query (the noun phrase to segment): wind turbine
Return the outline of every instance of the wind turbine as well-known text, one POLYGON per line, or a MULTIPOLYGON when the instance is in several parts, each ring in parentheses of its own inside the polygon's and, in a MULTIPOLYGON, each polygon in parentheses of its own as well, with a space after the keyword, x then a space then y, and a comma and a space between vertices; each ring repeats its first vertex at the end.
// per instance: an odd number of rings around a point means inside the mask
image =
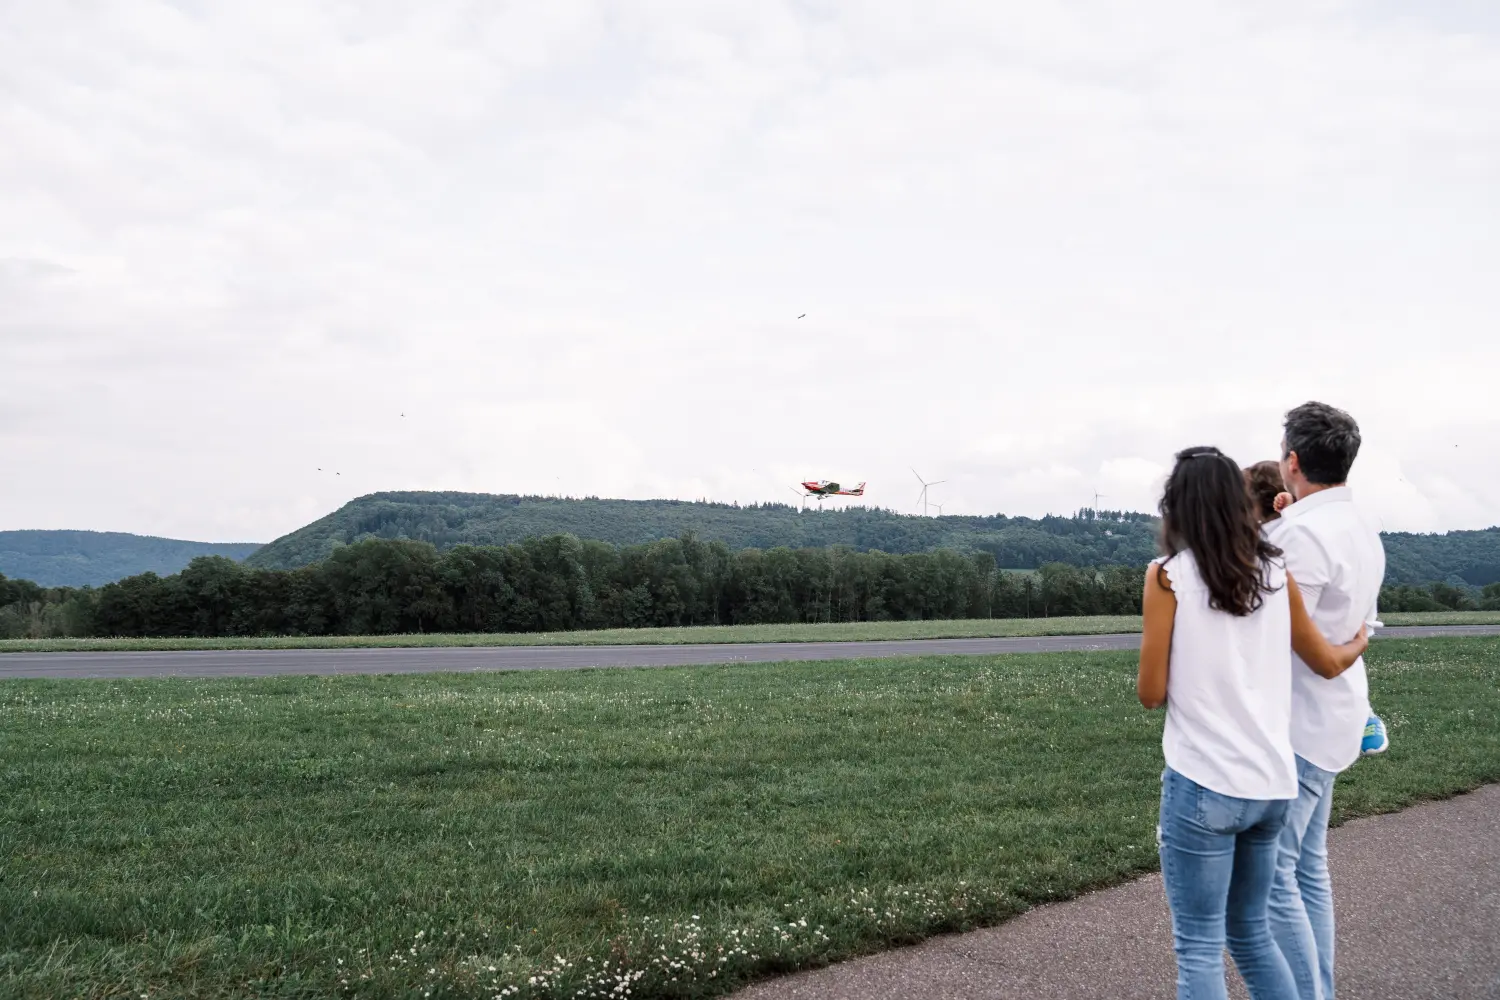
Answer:
POLYGON ((944 505, 934 502, 930 504, 938 509, 938 517, 943 516, 943 509, 944 505))
POLYGON ((805 493, 799 491, 792 487, 787 487, 799 497, 799 511, 805 510, 805 502, 807 497, 805 493))
POLYGON ((922 487, 917 500, 917 504, 922 508, 924 516, 927 516, 929 506, 928 491, 931 486, 938 485, 945 483, 947 481, 937 481, 930 483, 924 480, 913 467, 912 470, 922 487))

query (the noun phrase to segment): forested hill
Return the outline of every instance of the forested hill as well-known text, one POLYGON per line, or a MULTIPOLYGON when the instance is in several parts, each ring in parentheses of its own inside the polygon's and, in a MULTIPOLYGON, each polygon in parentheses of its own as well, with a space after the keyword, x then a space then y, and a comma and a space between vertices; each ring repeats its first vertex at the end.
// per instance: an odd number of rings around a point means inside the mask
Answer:
POLYGON ((289 569, 326 559, 335 546, 370 538, 404 538, 429 542, 442 549, 461 544, 492 545, 563 533, 620 544, 635 544, 692 533, 703 541, 721 541, 733 549, 842 545, 899 554, 945 549, 992 552, 999 567, 1033 568, 1052 561, 1084 566, 1143 565, 1154 555, 1154 521, 1146 515, 1086 511, 1075 517, 942 516, 918 517, 864 507, 802 511, 784 504, 742 505, 668 500, 569 499, 446 492, 392 492, 359 497, 333 513, 271 543, 246 560, 248 566, 289 569))
POLYGON ((263 546, 259 543, 216 543, 178 540, 124 533, 65 530, 0 530, 0 574, 13 578, 30 580, 45 587, 97 586, 149 571, 163 576, 179 572, 198 556, 213 555, 241 560, 263 546))
POLYGON ((1387 584, 1421 584, 1430 582, 1463 583, 1478 587, 1500 582, 1500 526, 1482 530, 1454 531, 1442 535, 1396 532, 1383 534, 1387 558, 1387 584))
MULTIPOLYGON (((448 492, 391 492, 365 496, 253 553, 245 562, 254 567, 290 569, 326 559, 336 545, 372 538, 423 540, 443 549, 459 544, 492 545, 563 533, 620 544, 638 544, 691 532, 704 541, 721 541, 733 549, 840 545, 899 554, 946 549, 990 552, 1002 568, 1034 568, 1053 561, 1080 566, 1143 565, 1155 554, 1156 520, 1147 514, 1083 511, 1072 517, 945 516, 928 518, 863 507, 801 511, 784 503, 746 506, 671 500, 570 499, 448 492)), ((1477 587, 1500 581, 1500 528, 1435 535, 1392 533, 1385 535, 1389 584, 1466 583, 1477 587)), ((1 560, 0 571, 11 572, 1 560)))

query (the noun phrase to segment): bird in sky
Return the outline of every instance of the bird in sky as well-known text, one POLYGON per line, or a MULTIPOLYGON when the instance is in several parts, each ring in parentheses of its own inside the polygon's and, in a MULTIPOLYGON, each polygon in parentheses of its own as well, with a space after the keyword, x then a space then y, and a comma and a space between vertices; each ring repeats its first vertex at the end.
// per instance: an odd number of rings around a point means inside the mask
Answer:
POLYGON ((802 314, 801 314, 797 317, 799 320, 807 315, 806 313, 802 314))

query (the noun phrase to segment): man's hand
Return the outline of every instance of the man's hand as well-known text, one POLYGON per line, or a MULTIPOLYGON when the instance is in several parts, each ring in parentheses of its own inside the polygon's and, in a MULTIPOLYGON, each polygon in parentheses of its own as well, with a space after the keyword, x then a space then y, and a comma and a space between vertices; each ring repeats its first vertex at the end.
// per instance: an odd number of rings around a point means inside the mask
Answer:
POLYGON ((1273 508, 1278 514, 1288 506, 1295 502, 1295 499, 1291 493, 1287 492, 1279 492, 1273 500, 1273 508))

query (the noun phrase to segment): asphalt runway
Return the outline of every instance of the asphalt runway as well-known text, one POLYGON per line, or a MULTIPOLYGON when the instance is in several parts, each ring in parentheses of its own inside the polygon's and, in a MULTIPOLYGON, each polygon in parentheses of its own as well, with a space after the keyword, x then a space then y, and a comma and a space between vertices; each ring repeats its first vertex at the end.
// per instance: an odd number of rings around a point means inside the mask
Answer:
MULTIPOLYGON (((964 655, 1137 649, 1140 634, 786 643, 666 645, 571 646, 426 647, 354 649, 215 650, 211 651, 0 653, 0 679, 39 678, 236 677, 303 675, 384 674, 677 666, 943 655, 964 655)), ((1500 626, 1466 626, 1393 627, 1380 630, 1379 638, 1500 635, 1500 626)))

